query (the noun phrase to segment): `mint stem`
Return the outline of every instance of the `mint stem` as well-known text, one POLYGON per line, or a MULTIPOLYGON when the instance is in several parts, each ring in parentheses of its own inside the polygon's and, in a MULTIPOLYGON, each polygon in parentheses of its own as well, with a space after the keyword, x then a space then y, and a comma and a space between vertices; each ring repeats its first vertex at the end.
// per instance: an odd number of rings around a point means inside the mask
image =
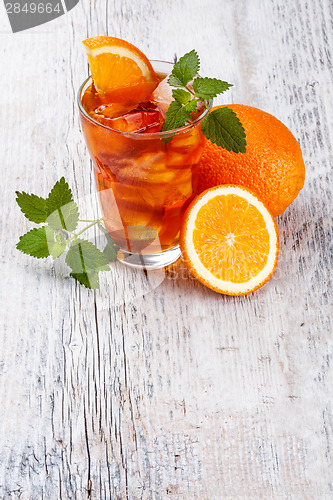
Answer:
POLYGON ((76 233, 72 233, 73 235, 71 238, 66 241, 69 242, 75 239, 79 236, 84 232, 95 225, 100 223, 103 219, 104 218, 101 218, 93 221, 80 231, 76 233))
POLYGON ((94 220, 89 220, 79 219, 78 222, 84 222, 89 223, 96 222, 95 218, 94 220))
POLYGON ((198 97, 195 93, 196 92, 194 92, 186 85, 185 87, 193 96, 198 97))

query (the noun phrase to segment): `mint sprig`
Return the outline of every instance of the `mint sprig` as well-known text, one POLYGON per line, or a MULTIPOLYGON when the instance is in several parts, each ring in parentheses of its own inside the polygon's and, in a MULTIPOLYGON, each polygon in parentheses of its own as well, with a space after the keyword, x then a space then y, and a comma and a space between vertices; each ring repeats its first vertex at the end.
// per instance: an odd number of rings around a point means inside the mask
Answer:
MULTIPOLYGON (((228 107, 219 108, 215 110, 211 111, 206 101, 212 100, 213 98, 229 89, 232 85, 224 81, 214 78, 202 78, 197 76, 200 66, 200 60, 194 49, 180 58, 178 62, 174 65, 172 72, 168 80, 169 86, 176 87, 172 92, 174 100, 171 102, 166 113, 166 119, 161 129, 163 131, 171 131, 182 127, 190 120, 191 114, 199 111, 199 103, 203 102, 208 111, 201 125, 201 130, 206 137, 219 146, 235 153, 246 153, 246 137, 244 129, 237 115, 228 107)), ((162 143, 167 143, 175 135, 170 133, 170 137, 164 138, 162 143)))
POLYGON ((173 70, 170 77, 168 81, 171 86, 176 87, 185 87, 195 76, 198 72, 200 68, 200 60, 198 55, 194 49, 193 49, 178 60, 178 62, 174 65, 173 70))
POLYGON ((177 100, 172 101, 169 106, 167 114, 167 119, 163 124, 161 129, 162 131, 169 130, 173 130, 181 127, 190 119, 191 113, 196 111, 197 105, 195 98, 185 104, 183 104, 177 100))
POLYGON ((54 260, 67 251, 65 262, 71 269, 70 276, 88 288, 93 289, 99 288, 99 272, 110 270, 109 263, 116 260, 119 247, 115 245, 111 237, 103 225, 101 219, 90 221, 88 225, 78 232, 74 232, 80 222, 88 222, 79 220, 79 213, 77 205, 74 201, 68 184, 63 176, 53 187, 47 198, 43 198, 23 192, 16 192, 16 200, 26 218, 32 222, 39 224, 44 223, 41 227, 35 228, 20 237, 16 247, 20 251, 36 258, 45 258, 50 257, 54 260), (78 237, 85 231, 96 224, 105 236, 105 247, 103 251, 99 250, 93 243, 78 237))

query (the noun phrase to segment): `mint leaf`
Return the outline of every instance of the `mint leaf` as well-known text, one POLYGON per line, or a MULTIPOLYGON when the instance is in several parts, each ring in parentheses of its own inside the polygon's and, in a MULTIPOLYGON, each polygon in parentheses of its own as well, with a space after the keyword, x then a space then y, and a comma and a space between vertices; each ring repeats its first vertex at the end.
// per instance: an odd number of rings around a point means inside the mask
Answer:
POLYGON ((73 273, 77 274, 84 273, 96 272, 104 270, 106 271, 110 270, 107 259, 99 249, 92 243, 84 239, 77 238, 70 247, 66 256, 66 264, 71 268, 73 273))
POLYGON ((50 247, 54 241, 54 233, 52 229, 47 226, 42 227, 33 229, 19 238, 19 241, 16 246, 17 249, 24 253, 37 258, 47 258, 50 254, 50 247))
POLYGON ((66 250, 67 246, 67 242, 63 235, 59 234, 55 236, 56 241, 50 244, 49 243, 50 253, 53 259, 57 258, 66 250))
POLYGON ((69 203, 73 200, 72 193, 70 188, 64 177, 63 177, 58 181, 56 182, 49 195, 47 201, 48 206, 49 210, 49 213, 51 213, 58 208, 69 203))
POLYGON ((184 85, 182 81, 177 77, 171 74, 168 80, 169 85, 175 87, 184 87, 184 85))
POLYGON ((58 234, 57 236, 56 234, 56 241, 61 244, 65 244, 65 246, 67 242, 66 241, 66 240, 62 234, 58 234))
POLYGON ((46 200, 33 194, 28 194, 24 192, 18 192, 17 190, 16 195, 17 196, 16 200, 26 218, 35 223, 41 223, 45 222, 48 214, 46 210, 46 200))
POLYGON ((193 79, 198 72, 200 67, 200 61, 198 55, 194 49, 187 53, 179 59, 179 60, 174 66, 171 74, 167 82, 172 86, 177 87, 185 87, 189 81, 193 79))
POLYGON ((195 112, 197 108, 197 99, 193 99, 185 105, 183 105, 177 101, 172 101, 170 104, 166 114, 166 119, 162 126, 161 131, 173 130, 179 128, 180 128, 186 124, 190 117, 192 112, 195 112))
POLYGON ((85 273, 75 273, 71 272, 70 275, 72 277, 78 281, 82 284, 87 288, 90 289, 99 289, 99 281, 98 272, 97 272, 91 271, 93 272, 85 273))
POLYGON ((213 99, 213 98, 229 89, 232 85, 224 81, 214 78, 210 78, 204 77, 206 78, 197 77, 193 82, 192 86, 195 92, 198 97, 204 100, 209 99, 213 99))
POLYGON ((113 262, 117 260, 117 257, 118 251, 120 247, 115 244, 111 238, 110 238, 112 242, 113 243, 109 242, 108 243, 104 249, 103 251, 103 255, 104 255, 108 262, 113 262))
POLYGON ((214 143, 230 151, 245 153, 246 151, 246 137, 244 129, 236 114, 229 107, 224 107, 216 109, 208 114, 202 122, 201 127, 203 134, 214 143))
POLYGON ((63 176, 53 187, 46 201, 46 210, 49 216, 48 215, 47 221, 50 226, 55 229, 64 229, 68 231, 73 231, 76 229, 79 217, 78 208, 72 197, 72 192, 63 176))
POLYGON ((69 231, 74 231, 77 227, 79 215, 77 204, 73 201, 65 205, 59 207, 50 214, 47 219, 47 223, 54 229, 63 229, 69 231))
POLYGON ((177 101, 172 101, 169 106, 166 115, 166 119, 161 128, 161 131, 164 131, 176 129, 184 125, 189 118, 190 113, 186 111, 183 105, 177 101))
POLYGON ((186 104, 190 101, 192 96, 191 96, 190 92, 188 92, 182 89, 173 89, 172 92, 173 98, 178 102, 182 104, 186 104))
POLYGON ((117 260, 117 254, 120 247, 114 243, 113 239, 112 238, 108 232, 103 226, 100 222, 98 225, 100 230, 104 233, 107 243, 103 251, 103 255, 104 255, 108 262, 113 262, 117 260))
POLYGON ((190 113, 190 114, 197 111, 197 109, 198 99, 194 98, 183 107, 187 110, 186 111, 190 113))
POLYGON ((64 252, 66 248, 66 244, 63 244, 56 242, 50 244, 49 246, 50 250, 50 253, 53 259, 55 259, 59 257, 64 252))
POLYGON ((93 289, 99 288, 98 271, 106 271, 110 270, 107 259, 99 249, 92 243, 82 239, 76 239, 71 246, 66 256, 66 264, 72 269, 71 276, 88 288, 93 289))

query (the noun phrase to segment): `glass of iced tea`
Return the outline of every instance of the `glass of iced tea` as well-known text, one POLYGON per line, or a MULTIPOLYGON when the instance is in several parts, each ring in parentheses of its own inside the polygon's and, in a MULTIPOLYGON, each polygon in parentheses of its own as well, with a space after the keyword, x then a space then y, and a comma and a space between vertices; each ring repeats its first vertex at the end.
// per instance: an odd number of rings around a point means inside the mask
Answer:
MULTIPOLYGON (((204 146, 204 137, 201 131, 201 123, 208 111, 205 107, 198 113, 184 127, 171 131, 161 132, 161 127, 165 118, 153 99, 141 103, 134 109, 116 115, 108 113, 108 103, 100 97, 90 76, 79 89, 78 100, 82 128, 94 168, 97 188, 106 229, 120 249, 117 259, 129 266, 148 269, 157 269, 168 265, 178 259, 180 252, 178 244, 180 227, 183 214, 195 195, 198 171, 198 165, 204 146)), ((150 61, 160 81, 171 72, 173 64, 161 61, 150 61)), ((212 103, 206 103, 209 110, 212 103)))

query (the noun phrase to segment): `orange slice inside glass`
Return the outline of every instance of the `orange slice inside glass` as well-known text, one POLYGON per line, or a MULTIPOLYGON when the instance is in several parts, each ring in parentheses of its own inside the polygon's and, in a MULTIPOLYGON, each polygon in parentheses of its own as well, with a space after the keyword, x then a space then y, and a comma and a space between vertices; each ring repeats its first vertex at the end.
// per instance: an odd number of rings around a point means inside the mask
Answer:
POLYGON ((249 190, 240 186, 224 185, 209 189, 196 198, 186 211, 181 228, 180 243, 183 259, 193 275, 210 288, 218 292, 230 295, 244 295, 252 292, 267 282, 274 272, 277 264, 279 243, 277 226, 271 214, 261 201, 249 190))

